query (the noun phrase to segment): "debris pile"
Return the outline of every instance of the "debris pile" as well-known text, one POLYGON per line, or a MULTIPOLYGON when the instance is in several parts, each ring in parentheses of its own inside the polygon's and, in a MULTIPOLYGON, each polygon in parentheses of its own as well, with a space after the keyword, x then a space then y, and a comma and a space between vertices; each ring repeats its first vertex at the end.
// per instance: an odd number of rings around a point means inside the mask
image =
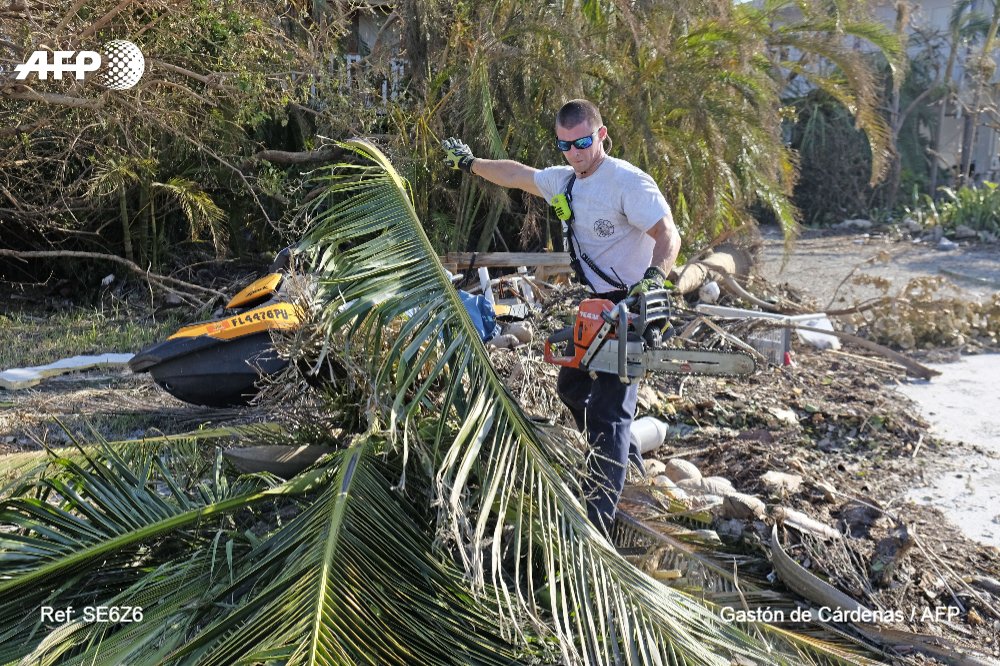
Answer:
MULTIPOLYGON (((767 364, 754 376, 742 379, 690 376, 648 375, 640 391, 640 416, 653 415, 666 423, 666 443, 645 455, 646 476, 631 475, 623 500, 624 520, 646 534, 680 536, 707 553, 729 553, 726 569, 741 561, 740 574, 790 604, 793 597, 817 610, 848 598, 856 608, 879 613, 874 623, 847 622, 856 638, 896 656, 905 663, 934 663, 942 648, 954 654, 974 648, 988 655, 1000 656, 1000 594, 969 581, 1000 579, 1000 551, 967 540, 953 529, 943 530, 936 510, 896 501, 919 477, 927 461, 942 454, 942 444, 927 434, 927 425, 905 397, 891 389, 906 373, 906 369, 864 349, 819 349, 792 339, 792 365, 767 364), (777 572, 777 549, 796 565, 777 572), (931 645, 913 632, 937 637, 931 645)), ((571 430, 572 420, 555 395, 557 369, 542 362, 538 351, 527 346, 494 351, 492 360, 530 415, 571 430)), ((548 293, 544 309, 524 324, 542 338, 571 320, 582 291, 557 288, 548 293)), ((633 550, 635 560, 656 578, 685 589, 691 580, 677 571, 676 555, 650 554, 664 545, 654 539, 633 550)), ((732 345, 746 331, 720 321, 715 332, 707 326, 701 344, 732 345)), ((677 324, 681 328, 702 315, 680 303, 677 324)))
MULTIPOLYGON (((910 280, 895 298, 883 298, 879 308, 853 313, 846 318, 849 325, 877 342, 903 349, 924 349, 940 347, 968 347, 974 349, 996 348, 1000 339, 1000 293, 994 293, 990 299, 980 302, 951 297, 945 294, 946 280, 938 275, 910 280)), ((858 276, 856 280, 888 291, 889 285, 877 278, 858 276)))

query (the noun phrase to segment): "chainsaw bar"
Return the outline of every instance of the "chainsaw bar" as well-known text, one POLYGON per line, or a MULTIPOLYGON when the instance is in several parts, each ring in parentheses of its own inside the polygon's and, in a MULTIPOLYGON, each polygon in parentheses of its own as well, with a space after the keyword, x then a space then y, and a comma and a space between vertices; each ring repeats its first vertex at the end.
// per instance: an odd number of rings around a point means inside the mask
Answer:
MULTIPOLYGON (((641 342, 629 341, 625 355, 626 377, 631 378, 641 377, 647 372, 664 372, 672 374, 716 376, 742 376, 753 374, 756 369, 756 363, 753 357, 743 352, 733 351, 685 349, 674 348, 646 349, 641 342)), ((610 341, 598 350, 581 369, 592 371, 620 374, 618 341, 610 341)))
POLYGON ((753 357, 746 353, 733 351, 674 349, 658 349, 645 351, 647 362, 646 367, 647 371, 658 371, 679 374, 686 374, 724 376, 743 376, 753 374, 756 369, 756 363, 753 357))

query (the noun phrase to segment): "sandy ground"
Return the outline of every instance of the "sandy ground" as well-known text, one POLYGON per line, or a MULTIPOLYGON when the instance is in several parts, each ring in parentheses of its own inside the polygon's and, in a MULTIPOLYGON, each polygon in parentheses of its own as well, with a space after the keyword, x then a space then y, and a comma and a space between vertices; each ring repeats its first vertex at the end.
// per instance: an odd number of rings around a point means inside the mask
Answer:
POLYGON ((931 365, 943 373, 930 381, 908 383, 899 387, 900 391, 918 403, 932 427, 933 432, 944 439, 973 445, 972 451, 950 457, 946 468, 925 473, 926 486, 912 490, 908 497, 917 502, 933 503, 971 538, 1000 547, 1000 381, 1000 353, 961 358, 956 363, 931 365))
POLYGON ((859 235, 812 235, 806 233, 792 245, 790 253, 786 253, 784 241, 775 229, 765 228, 763 232, 764 244, 760 274, 775 283, 788 283, 813 295, 826 308, 851 306, 855 303, 884 293, 882 288, 857 282, 856 277, 880 278, 889 282, 884 286, 891 293, 900 289, 913 277, 940 276, 952 292, 972 300, 986 297, 1000 289, 1000 248, 987 245, 959 245, 958 249, 940 250, 929 240, 899 240, 889 236, 859 235))
MULTIPOLYGON (((995 246, 961 245, 956 249, 940 251, 932 241, 901 240, 867 235, 802 237, 787 252, 783 240, 775 230, 765 230, 761 274, 771 282, 786 283, 809 294, 826 307, 848 307, 869 298, 898 293, 910 279, 931 276, 943 278, 945 292, 970 301, 986 298, 1000 289, 1000 252, 995 246)), ((953 363, 930 365, 943 374, 930 381, 907 381, 899 386, 900 392, 916 402, 932 427, 930 432, 946 440, 968 444, 942 460, 939 467, 924 470, 925 486, 910 491, 908 499, 937 506, 968 536, 983 543, 1000 546, 1000 380, 1000 354, 965 356, 953 363)))

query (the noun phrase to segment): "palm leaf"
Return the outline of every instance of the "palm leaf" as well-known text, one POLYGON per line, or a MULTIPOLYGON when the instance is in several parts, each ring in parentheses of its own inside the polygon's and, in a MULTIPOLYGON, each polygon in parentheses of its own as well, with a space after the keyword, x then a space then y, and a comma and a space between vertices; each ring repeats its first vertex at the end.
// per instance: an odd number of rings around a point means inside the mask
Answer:
POLYGON ((457 571, 427 557, 431 550, 430 538, 420 527, 423 519, 407 498, 391 490, 393 472, 373 454, 384 446, 378 438, 362 438, 339 456, 334 481, 293 521, 250 552, 235 567, 243 572, 231 583, 214 589, 208 604, 226 604, 235 608, 204 628, 168 659, 222 665, 280 659, 286 664, 408 664, 447 665, 519 663, 513 650, 496 635, 495 619, 463 597, 457 571))
MULTIPOLYGON (((268 500, 306 492, 325 479, 323 470, 280 486, 267 487, 260 477, 246 477, 237 484, 200 485, 199 492, 184 493, 161 460, 146 451, 132 451, 128 459, 104 446, 97 455, 86 453, 83 463, 60 457, 52 461, 59 473, 42 477, 25 494, 7 499, 0 506, 0 522, 6 529, 0 536, 0 663, 27 655, 38 649, 49 629, 34 612, 25 614, 25 609, 84 607, 88 605, 108 605, 124 587, 149 584, 149 569, 186 560, 202 548, 213 549, 211 536, 219 527, 219 519, 268 500)), ((43 652, 64 648, 65 636, 79 631, 63 626, 41 646, 43 652)), ((89 625, 88 636, 99 629, 89 625)))
POLYGON ((624 653, 631 663, 727 663, 734 654, 771 663, 778 659, 767 645, 720 619, 688 596, 662 586, 622 559, 586 518, 575 481, 581 471, 568 444, 530 421, 507 391, 427 239, 407 195, 407 187, 383 154, 371 144, 356 139, 342 146, 358 154, 365 164, 343 165, 321 178, 325 188, 310 210, 316 218, 304 245, 311 250, 322 294, 332 305, 321 316, 330 349, 342 349, 344 362, 356 364, 371 381, 372 428, 388 426, 389 441, 405 459, 434 475, 431 505, 437 509, 438 539, 461 563, 474 592, 486 599, 488 580, 496 588, 493 598, 507 635, 518 636, 520 617, 530 617, 539 632, 552 631, 567 663, 610 663, 624 653), (432 433, 418 425, 430 413, 440 424, 432 433))

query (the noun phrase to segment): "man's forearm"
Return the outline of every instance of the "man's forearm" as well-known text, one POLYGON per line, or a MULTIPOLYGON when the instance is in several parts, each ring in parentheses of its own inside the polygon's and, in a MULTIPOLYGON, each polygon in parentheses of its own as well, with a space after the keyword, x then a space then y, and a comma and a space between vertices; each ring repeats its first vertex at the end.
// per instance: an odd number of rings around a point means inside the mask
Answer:
POLYGON ((502 187, 521 189, 535 195, 542 196, 534 182, 534 175, 538 170, 513 160, 495 160, 476 158, 471 167, 472 173, 502 187))
POLYGON ((673 268, 680 250, 681 240, 675 225, 668 217, 659 221, 651 234, 655 241, 650 265, 658 267, 667 275, 673 268))

